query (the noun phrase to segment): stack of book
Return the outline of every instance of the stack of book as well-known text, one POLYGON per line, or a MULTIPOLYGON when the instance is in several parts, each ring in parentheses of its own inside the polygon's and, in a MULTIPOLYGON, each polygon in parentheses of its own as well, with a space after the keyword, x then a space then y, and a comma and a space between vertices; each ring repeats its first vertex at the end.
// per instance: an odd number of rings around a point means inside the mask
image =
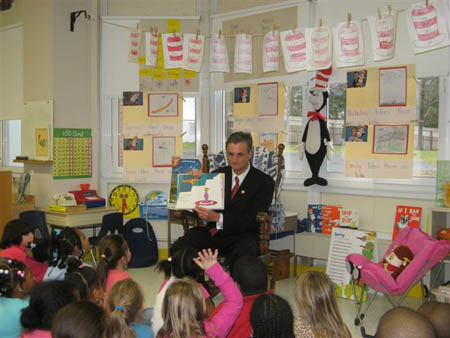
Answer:
POLYGON ((84 204, 82 204, 74 206, 61 206, 53 204, 52 204, 48 206, 48 209, 52 211, 63 212, 71 212, 82 211, 86 210, 86 205, 84 204))

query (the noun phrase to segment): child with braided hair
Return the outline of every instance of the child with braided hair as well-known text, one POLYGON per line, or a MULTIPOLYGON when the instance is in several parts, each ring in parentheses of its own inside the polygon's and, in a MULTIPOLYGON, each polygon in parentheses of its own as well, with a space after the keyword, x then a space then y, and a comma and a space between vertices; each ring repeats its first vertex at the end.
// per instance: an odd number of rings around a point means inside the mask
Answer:
POLYGON ((125 279, 119 281, 113 285, 109 292, 107 300, 107 309, 110 315, 111 334, 111 338, 153 338, 153 333, 150 325, 143 323, 138 323, 143 315, 144 303, 144 298, 142 290, 138 284, 133 279, 125 279))
POLYGON ((43 281, 51 280, 63 280, 66 274, 85 264, 81 261, 81 257, 84 253, 82 242, 80 236, 74 228, 67 227, 60 231, 52 231, 52 251, 54 256, 52 261, 49 263, 49 267, 46 272, 43 281))
POLYGON ((291 308, 288 302, 280 296, 273 294, 263 294, 257 298, 254 302, 250 312, 250 321, 253 331, 252 338, 294 338, 293 327, 293 316, 291 308))
POLYGON ((19 338, 23 329, 20 322, 21 310, 29 305, 28 297, 34 284, 34 280, 32 275, 24 263, 19 261, 2 257, 4 258, 0 258, 0 337, 5 338, 19 338))
POLYGON ((99 243, 100 257, 97 268, 97 272, 101 283, 107 294, 115 283, 121 280, 131 278, 131 276, 127 273, 125 271, 131 258, 131 253, 126 241, 122 235, 112 234, 102 238, 99 243))

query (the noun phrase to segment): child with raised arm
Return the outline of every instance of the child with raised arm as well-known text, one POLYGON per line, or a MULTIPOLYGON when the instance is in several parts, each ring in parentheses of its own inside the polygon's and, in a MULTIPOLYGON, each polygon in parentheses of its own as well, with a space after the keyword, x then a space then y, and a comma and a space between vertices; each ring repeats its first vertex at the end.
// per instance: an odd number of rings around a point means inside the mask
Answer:
POLYGON ((238 288, 229 275, 225 272, 217 261, 218 250, 213 253, 211 249, 198 252, 198 257, 193 260, 211 278, 221 291, 225 301, 224 305, 218 313, 211 319, 206 317, 206 310, 205 301, 200 288, 196 282, 190 278, 183 278, 172 283, 167 290, 163 303, 162 314, 164 324, 157 334, 157 338, 188 337, 194 337, 198 338, 205 337, 226 337, 233 324, 241 311, 243 303, 243 298, 238 288))

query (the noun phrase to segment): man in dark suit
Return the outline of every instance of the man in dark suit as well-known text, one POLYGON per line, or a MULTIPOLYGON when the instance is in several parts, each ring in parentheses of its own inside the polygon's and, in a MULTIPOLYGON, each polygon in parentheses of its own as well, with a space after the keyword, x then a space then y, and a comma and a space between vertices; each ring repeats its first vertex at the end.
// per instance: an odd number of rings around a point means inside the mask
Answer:
POLYGON ((171 256, 177 250, 186 246, 192 246, 199 250, 205 248, 218 249, 221 255, 225 255, 229 263, 233 264, 238 257, 249 255, 258 256, 258 240, 259 224, 256 219, 257 212, 268 211, 272 200, 274 188, 274 181, 270 176, 251 166, 250 161, 253 154, 253 147, 251 135, 243 132, 234 132, 226 141, 226 154, 229 166, 220 168, 213 172, 225 173, 225 210, 216 211, 198 206, 194 210, 200 219, 208 222, 206 227, 194 227, 184 236, 177 239, 170 249, 171 256))

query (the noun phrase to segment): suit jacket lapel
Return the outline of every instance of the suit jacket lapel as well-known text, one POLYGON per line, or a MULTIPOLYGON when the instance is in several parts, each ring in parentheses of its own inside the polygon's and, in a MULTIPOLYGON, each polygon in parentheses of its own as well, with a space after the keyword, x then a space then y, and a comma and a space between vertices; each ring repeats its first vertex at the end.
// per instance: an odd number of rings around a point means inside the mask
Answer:
POLYGON ((231 203, 231 187, 232 175, 232 171, 231 167, 227 167, 226 169, 225 176, 225 208, 227 208, 231 203))

